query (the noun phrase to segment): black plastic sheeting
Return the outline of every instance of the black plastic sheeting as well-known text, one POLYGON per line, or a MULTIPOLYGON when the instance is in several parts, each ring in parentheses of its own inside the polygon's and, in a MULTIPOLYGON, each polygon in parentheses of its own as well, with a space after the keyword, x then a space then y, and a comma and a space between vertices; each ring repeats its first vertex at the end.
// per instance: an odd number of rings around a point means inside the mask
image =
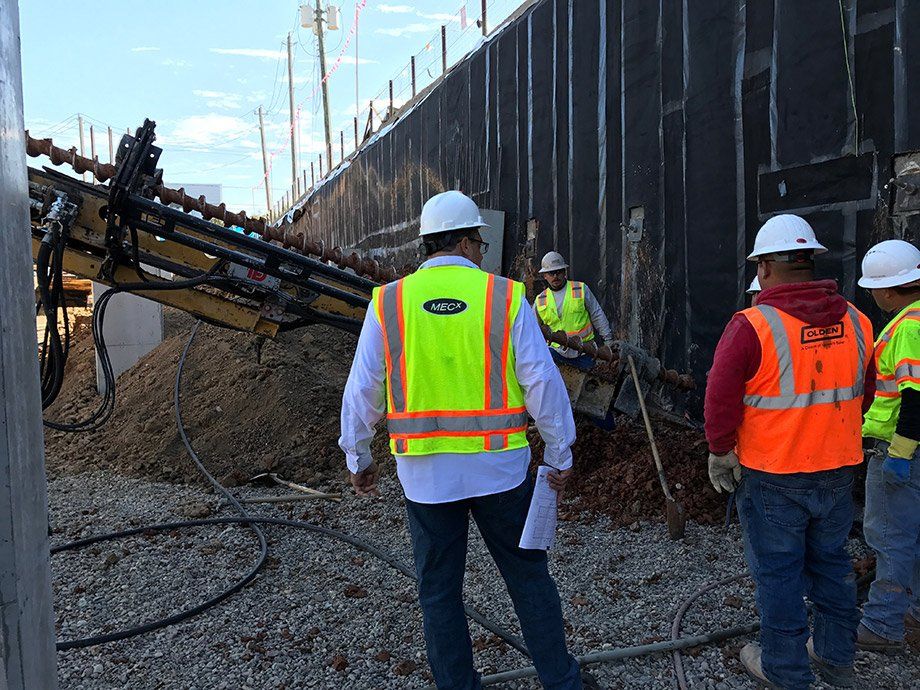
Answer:
POLYGON ((414 260, 419 213, 426 198, 445 189, 462 189, 482 206, 506 213, 504 270, 518 277, 521 253, 537 262, 544 252, 556 248, 568 257, 575 277, 592 285, 619 333, 662 358, 666 365, 705 378, 718 337, 732 313, 746 304, 743 292, 756 268, 745 260, 759 225, 774 212, 796 212, 810 221, 829 252, 818 259, 820 275, 839 279, 844 294, 878 318, 864 291, 857 292, 858 262, 868 246, 889 233, 883 188, 891 175, 893 154, 920 148, 920 2, 909 0, 664 0, 659 1, 545 0, 529 7, 455 68, 363 147, 354 160, 313 194, 324 241, 360 249, 390 261, 414 260), (535 243, 528 251, 527 224, 533 218, 540 224, 535 243))

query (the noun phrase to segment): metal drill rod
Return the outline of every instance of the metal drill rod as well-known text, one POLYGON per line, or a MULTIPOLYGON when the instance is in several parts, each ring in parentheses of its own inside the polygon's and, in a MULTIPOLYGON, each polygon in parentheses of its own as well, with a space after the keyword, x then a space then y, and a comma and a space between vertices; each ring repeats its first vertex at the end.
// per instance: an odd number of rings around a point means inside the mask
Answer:
MULTIPOLYGON (((581 338, 576 336, 569 336, 563 331, 553 331, 541 321, 540 326, 542 334, 546 340, 583 353, 597 360, 617 365, 620 359, 619 354, 606 345, 598 346, 595 341, 583 342, 581 338)), ((683 389, 690 390, 695 388, 695 381, 691 375, 680 373, 674 370, 661 367, 658 375, 658 379, 670 385, 683 389)))
MULTIPOLYGON (((295 209, 278 225, 270 225, 260 218, 249 218, 245 211, 235 212, 229 211, 224 203, 216 205, 207 202, 204 196, 194 198, 186 194, 183 188, 176 190, 158 184, 152 191, 163 204, 178 204, 186 214, 193 210, 197 211, 207 220, 218 220, 226 226, 233 225, 258 234, 267 240, 273 240, 282 244, 284 248, 317 257, 322 261, 330 261, 342 269, 348 268, 377 282, 390 282, 401 275, 394 267, 383 267, 374 259, 360 256, 356 253, 345 254, 339 247, 327 248, 323 242, 310 239, 303 230, 294 229, 294 223, 300 220, 306 212, 306 206, 295 209)), ((98 182, 102 183, 114 178, 118 168, 112 164, 100 163, 97 158, 91 159, 80 155, 75 147, 68 150, 55 146, 51 138, 37 139, 30 136, 26 129, 26 151, 30 157, 47 156, 54 165, 67 164, 80 174, 91 172, 98 182)))

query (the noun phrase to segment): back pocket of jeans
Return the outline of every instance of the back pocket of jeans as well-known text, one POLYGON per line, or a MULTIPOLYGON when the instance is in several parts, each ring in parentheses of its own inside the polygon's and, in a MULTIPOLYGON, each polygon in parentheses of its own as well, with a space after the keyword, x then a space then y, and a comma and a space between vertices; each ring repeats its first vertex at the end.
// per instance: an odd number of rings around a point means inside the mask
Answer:
POLYGON ((810 516, 806 508, 806 503, 810 492, 806 489, 795 489, 777 486, 766 482, 760 482, 760 489, 765 519, 772 524, 783 527, 792 528, 799 528, 807 526, 810 516))

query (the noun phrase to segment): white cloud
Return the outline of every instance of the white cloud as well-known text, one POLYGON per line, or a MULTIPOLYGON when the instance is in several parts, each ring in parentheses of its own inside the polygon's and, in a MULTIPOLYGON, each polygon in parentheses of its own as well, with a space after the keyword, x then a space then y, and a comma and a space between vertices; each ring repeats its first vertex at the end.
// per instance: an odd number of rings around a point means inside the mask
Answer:
POLYGON ((396 5, 380 4, 376 7, 380 12, 394 14, 408 14, 413 12, 413 7, 406 5, 396 5))
POLYGON ((219 114, 208 114, 191 116, 179 119, 173 128, 163 139, 168 140, 170 145, 191 148, 211 149, 222 144, 228 140, 248 134, 253 130, 253 125, 242 118, 219 114))
POLYGON ((162 61, 161 65, 169 67, 178 68, 176 69, 187 68, 192 64, 187 61, 183 60, 175 60, 171 58, 166 58, 168 59, 162 61))
POLYGON ((354 56, 346 55, 341 58, 341 64, 355 65, 356 63, 361 65, 370 64, 379 64, 379 61, 363 58, 357 58, 357 60, 354 56))
POLYGON ((402 27, 383 29, 379 28, 374 31, 378 34, 396 37, 401 37, 413 34, 432 32, 434 28, 432 25, 420 23, 414 23, 402 27))
POLYGON ((153 52, 161 50, 159 47, 152 47, 142 46, 138 47, 131 48, 131 52, 139 53, 142 52, 153 52))
POLYGON ((428 14, 418 13, 418 16, 422 18, 442 22, 459 22, 460 20, 459 16, 455 14, 439 13, 428 14))
POLYGON ((242 107, 242 97, 238 94, 206 90, 194 90, 193 94, 206 100, 207 107, 219 109, 238 109, 242 107))
POLYGON ((286 53, 280 50, 259 49, 245 48, 211 48, 209 52, 225 55, 230 55, 259 58, 262 59, 276 59, 284 57, 286 53))

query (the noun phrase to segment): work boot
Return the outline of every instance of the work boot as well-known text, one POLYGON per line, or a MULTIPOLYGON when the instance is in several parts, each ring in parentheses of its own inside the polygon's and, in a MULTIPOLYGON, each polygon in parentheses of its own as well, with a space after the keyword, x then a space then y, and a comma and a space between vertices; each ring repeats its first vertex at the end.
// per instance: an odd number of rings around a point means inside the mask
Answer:
POLYGON ((865 626, 864 624, 860 623, 857 630, 857 639, 856 646, 859 650, 891 655, 900 654, 903 650, 903 643, 899 641, 893 641, 876 634, 865 626))
POLYGON ((760 645, 752 642, 747 644, 741 649, 740 656, 740 660, 749 676, 759 687, 771 690, 782 690, 781 687, 771 682, 766 676, 763 670, 761 657, 762 653, 760 645))
POLYGON ((914 634, 920 632, 920 620, 919 620, 909 613, 905 614, 905 630, 907 633, 914 634))
POLYGON ((592 674, 582 669, 581 672, 581 676, 582 686, 584 690, 603 690, 603 688, 592 674))
POLYGON ((834 687, 843 688, 850 688, 854 686, 854 669, 852 665, 848 666, 836 666, 828 663, 819 657, 815 651, 813 638, 810 637, 806 644, 808 655, 817 668, 819 677, 826 683, 834 687))

